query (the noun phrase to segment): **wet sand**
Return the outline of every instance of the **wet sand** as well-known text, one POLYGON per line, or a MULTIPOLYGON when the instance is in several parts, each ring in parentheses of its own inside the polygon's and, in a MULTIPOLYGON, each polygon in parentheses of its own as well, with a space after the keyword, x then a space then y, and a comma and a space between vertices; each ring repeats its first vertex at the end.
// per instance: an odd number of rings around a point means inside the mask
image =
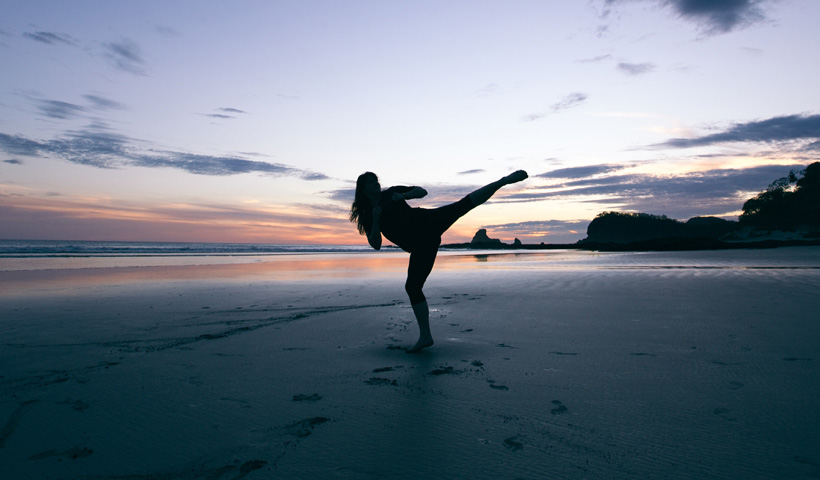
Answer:
POLYGON ((820 478, 820 321, 820 248, 755 251, 580 255, 561 253, 442 257, 426 287, 436 345, 416 355, 404 353, 418 333, 403 290, 405 255, 341 256, 246 264, 4 271, 0 282, 0 477, 13 478, 169 479, 366 478, 820 478))

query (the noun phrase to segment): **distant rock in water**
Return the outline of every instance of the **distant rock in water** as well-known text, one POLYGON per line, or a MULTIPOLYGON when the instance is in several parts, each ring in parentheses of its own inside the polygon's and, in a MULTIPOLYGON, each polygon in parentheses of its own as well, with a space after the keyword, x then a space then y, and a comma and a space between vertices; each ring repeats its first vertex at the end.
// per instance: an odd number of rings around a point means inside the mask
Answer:
POLYGON ((514 247, 520 247, 522 246, 522 242, 517 238, 515 238, 513 244, 514 247))
POLYGON ((476 233, 471 241, 471 245, 480 244, 487 244, 500 245, 502 242, 498 239, 493 239, 489 238, 486 229, 479 229, 476 233))

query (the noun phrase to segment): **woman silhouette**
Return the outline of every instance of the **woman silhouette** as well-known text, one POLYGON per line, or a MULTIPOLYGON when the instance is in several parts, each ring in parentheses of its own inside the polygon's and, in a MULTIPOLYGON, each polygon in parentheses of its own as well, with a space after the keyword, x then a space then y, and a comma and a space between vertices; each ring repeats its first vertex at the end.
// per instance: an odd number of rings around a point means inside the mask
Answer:
POLYGON ((526 171, 520 170, 476 190, 455 203, 434 209, 411 208, 405 200, 421 198, 427 195, 427 191, 420 187, 394 186, 382 191, 376 174, 367 171, 358 177, 354 201, 351 208, 350 221, 357 223, 359 233, 367 236, 368 242, 374 249, 379 250, 382 244, 382 234, 389 240, 410 254, 407 278, 405 286, 420 332, 418 342, 406 352, 414 353, 434 344, 429 325, 429 308, 422 289, 434 265, 442 234, 461 217, 475 207, 487 201, 497 190, 506 185, 522 181, 528 177, 526 171))

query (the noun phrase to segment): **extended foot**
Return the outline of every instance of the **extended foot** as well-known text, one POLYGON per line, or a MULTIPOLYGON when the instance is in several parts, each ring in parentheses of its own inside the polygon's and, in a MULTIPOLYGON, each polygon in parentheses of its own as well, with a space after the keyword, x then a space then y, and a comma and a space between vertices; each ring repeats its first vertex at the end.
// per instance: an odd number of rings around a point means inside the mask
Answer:
POLYGON ((425 348, 433 345, 435 343, 431 337, 420 337, 416 344, 405 352, 408 353, 416 353, 425 348))
POLYGON ((524 180, 528 178, 527 172, 523 170, 519 170, 505 177, 506 184, 510 184, 519 182, 524 180))

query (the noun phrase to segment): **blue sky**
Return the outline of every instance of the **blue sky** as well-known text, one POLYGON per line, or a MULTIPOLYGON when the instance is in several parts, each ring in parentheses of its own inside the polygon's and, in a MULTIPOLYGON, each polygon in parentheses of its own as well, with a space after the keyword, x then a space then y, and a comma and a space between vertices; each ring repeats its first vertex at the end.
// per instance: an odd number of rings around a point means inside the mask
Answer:
POLYGON ((0 238, 263 242, 270 243, 363 243, 347 218, 355 177, 366 169, 378 173, 384 185, 421 185, 431 193, 414 205, 432 207, 454 201, 475 188, 522 167, 532 178, 498 194, 491 202, 465 216, 444 240, 465 241, 479 228, 488 228, 491 236, 510 241, 564 243, 584 238, 587 223, 602 211, 637 211, 684 219, 706 214, 736 219, 744 201, 793 168, 800 168, 820 158, 820 96, 817 92, 820 2, 809 0, 668 0, 372 2, 368 1, 107 2, 4 1, 0 31, 0 238))

